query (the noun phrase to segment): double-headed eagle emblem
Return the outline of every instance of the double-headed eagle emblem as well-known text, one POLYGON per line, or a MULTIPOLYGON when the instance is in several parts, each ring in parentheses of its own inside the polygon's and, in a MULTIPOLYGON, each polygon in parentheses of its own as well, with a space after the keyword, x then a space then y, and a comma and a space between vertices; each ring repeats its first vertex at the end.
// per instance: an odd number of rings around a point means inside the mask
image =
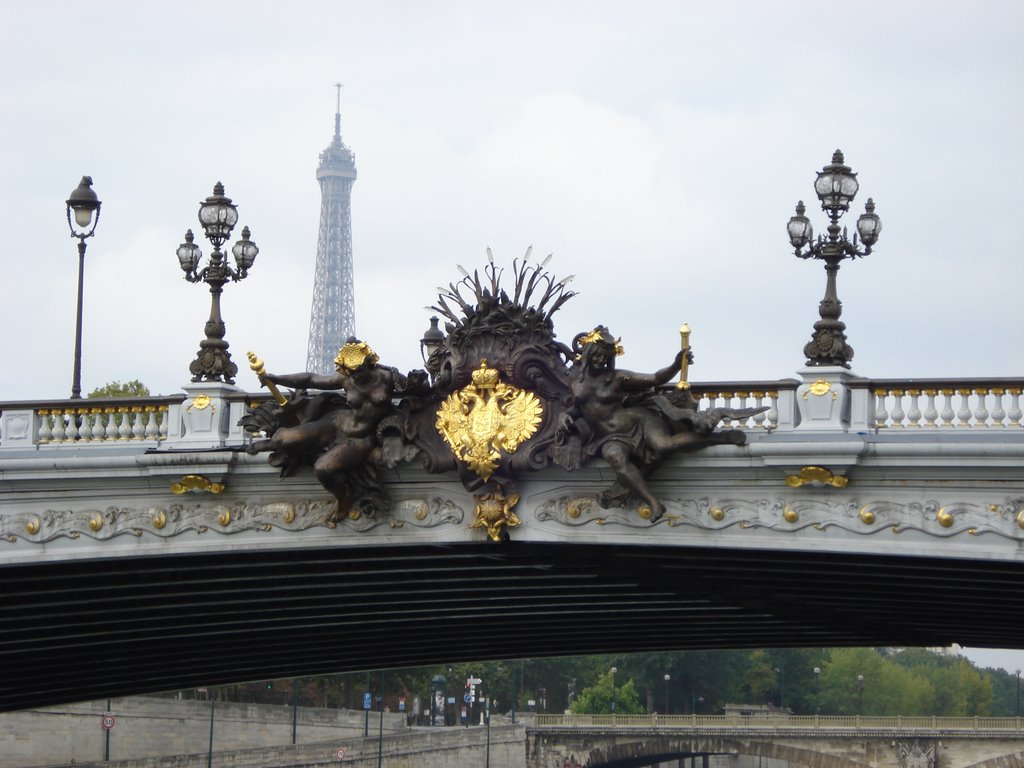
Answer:
POLYGON ((532 393, 501 382, 498 371, 488 366, 487 360, 483 358, 478 369, 472 372, 472 383, 446 397, 437 413, 436 428, 451 448, 455 456, 486 482, 498 467, 503 452, 510 454, 535 433, 541 421, 543 409, 537 397, 532 393))

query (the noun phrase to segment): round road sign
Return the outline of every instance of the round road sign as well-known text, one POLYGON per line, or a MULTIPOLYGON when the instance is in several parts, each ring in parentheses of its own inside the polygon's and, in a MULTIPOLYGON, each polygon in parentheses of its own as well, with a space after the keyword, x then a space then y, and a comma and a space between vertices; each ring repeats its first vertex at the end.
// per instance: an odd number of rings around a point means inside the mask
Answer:
POLYGON ((336 753, 338 759, 340 760, 344 760, 346 753, 345 748, 343 747, 339 747, 336 753))
POLYGON ((116 722, 114 716, 110 714, 105 714, 101 719, 101 727, 106 730, 111 730, 115 726, 116 722))

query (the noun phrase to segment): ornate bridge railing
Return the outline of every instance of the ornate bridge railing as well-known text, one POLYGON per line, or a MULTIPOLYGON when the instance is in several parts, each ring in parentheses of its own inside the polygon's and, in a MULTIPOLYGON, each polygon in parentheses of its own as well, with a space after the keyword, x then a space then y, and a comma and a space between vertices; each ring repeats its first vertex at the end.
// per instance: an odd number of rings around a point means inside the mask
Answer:
POLYGON ((678 715, 573 715, 537 714, 534 727, 545 728, 641 729, 662 728, 679 728, 717 731, 761 729, 790 731, 881 730, 1012 732, 1024 737, 1024 717, 950 717, 928 716, 796 716, 678 715))
MULTIPOLYGON (((941 430, 1024 429, 1024 378, 922 379, 881 379, 851 378, 848 383, 851 393, 849 421, 853 429, 937 429, 941 430)), ((78 447, 151 442, 171 447, 186 434, 182 418, 188 409, 201 407, 202 402, 187 401, 187 394, 140 398, 19 401, 0 403, 0 448, 78 447)), ((785 431, 799 427, 799 379, 729 382, 694 382, 691 390, 701 410, 716 408, 755 408, 767 406, 768 410, 740 422, 724 421, 722 426, 757 431, 785 431)), ((245 437, 237 425, 247 402, 264 400, 266 395, 246 394, 240 390, 229 399, 229 411, 221 429, 223 439, 241 443, 245 437)))
POLYGON ((1024 383, 1019 379, 992 378, 988 379, 900 379, 855 380, 850 383, 852 389, 868 389, 874 401, 873 426, 877 428, 1006 428, 1022 428, 1021 394, 1024 383))

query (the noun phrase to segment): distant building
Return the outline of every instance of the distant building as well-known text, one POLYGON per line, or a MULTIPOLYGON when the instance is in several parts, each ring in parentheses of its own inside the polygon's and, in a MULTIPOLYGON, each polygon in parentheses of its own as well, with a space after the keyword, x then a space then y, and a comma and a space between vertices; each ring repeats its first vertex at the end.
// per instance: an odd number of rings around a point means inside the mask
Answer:
POLYGON ((321 189, 321 211, 307 353, 307 370, 322 373, 334 373, 334 358, 348 338, 355 335, 354 287, 351 224, 351 190, 357 175, 353 153, 341 140, 340 83, 334 135, 330 145, 321 153, 316 175, 321 189))

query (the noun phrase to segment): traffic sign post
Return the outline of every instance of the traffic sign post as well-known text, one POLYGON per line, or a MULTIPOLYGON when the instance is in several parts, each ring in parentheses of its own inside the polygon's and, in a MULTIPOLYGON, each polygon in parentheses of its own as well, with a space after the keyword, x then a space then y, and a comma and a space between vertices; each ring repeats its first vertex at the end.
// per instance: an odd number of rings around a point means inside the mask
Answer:
POLYGON ((344 760, 346 755, 346 749, 342 746, 337 749, 336 754, 338 760, 344 760))
POLYGON ((109 731, 116 725, 116 721, 114 716, 110 713, 107 713, 102 716, 101 721, 101 727, 105 730, 109 731))

